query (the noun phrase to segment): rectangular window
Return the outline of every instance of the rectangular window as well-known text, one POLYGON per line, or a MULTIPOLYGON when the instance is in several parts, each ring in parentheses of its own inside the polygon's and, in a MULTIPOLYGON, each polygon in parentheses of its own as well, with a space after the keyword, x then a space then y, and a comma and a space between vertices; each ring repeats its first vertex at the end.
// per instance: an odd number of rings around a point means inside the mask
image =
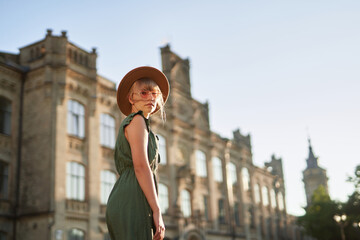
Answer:
POLYGON ((159 141, 159 148, 160 160, 160 164, 165 165, 166 165, 167 161, 166 146, 166 140, 163 136, 158 134, 157 136, 159 141))
POLYGON ((8 168, 8 164, 2 161, 0 161, 0 199, 7 199, 8 197, 8 177, 9 172, 8 168))
POLYGON ((240 226, 240 215, 239 217, 240 213, 239 208, 239 204, 240 203, 236 202, 234 204, 234 218, 236 226, 240 226))
POLYGON ((111 191, 116 181, 116 177, 115 173, 112 172, 107 170, 103 170, 105 171, 101 171, 101 204, 105 205, 106 204, 111 191))
POLYGON ((214 157, 212 163, 213 161, 213 168, 214 180, 217 182, 223 182, 222 165, 221 161, 218 157, 214 157))
POLYGON ((198 176, 203 177, 207 177, 206 157, 205 153, 201 151, 197 150, 196 153, 196 172, 198 176))
POLYGON ((219 199, 218 202, 218 207, 219 213, 218 217, 220 225, 221 224, 225 224, 225 212, 224 201, 223 199, 219 199))
POLYGON ((0 97, 0 133, 8 135, 12 134, 11 133, 11 101, 7 100, 6 98, 0 97))
POLYGON ((101 145, 114 149, 115 145, 115 119, 111 116, 108 114, 101 114, 100 119, 100 141, 101 145))
POLYGON ((68 133, 75 136, 82 138, 84 138, 85 127, 84 120, 84 106, 78 102, 73 100, 69 100, 68 103, 68 114, 67 123, 68 133))
POLYGON ((85 171, 84 166, 78 163, 74 162, 70 162, 68 163, 67 164, 67 198, 70 199, 82 201, 86 200, 85 199, 85 171))
POLYGON ((207 196, 203 196, 204 208, 204 216, 206 220, 209 220, 208 205, 208 198, 207 196))

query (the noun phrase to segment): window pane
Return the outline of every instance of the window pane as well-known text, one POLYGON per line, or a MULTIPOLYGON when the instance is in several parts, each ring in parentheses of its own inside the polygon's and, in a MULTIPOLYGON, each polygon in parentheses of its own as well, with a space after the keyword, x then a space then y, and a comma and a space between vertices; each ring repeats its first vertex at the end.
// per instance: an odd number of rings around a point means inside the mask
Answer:
POLYGON ((160 205, 162 212, 162 213, 166 213, 167 209, 168 211, 169 204, 168 193, 168 189, 166 185, 160 183, 158 186, 159 192, 159 197, 160 205))
POLYGON ((84 231, 77 229, 71 229, 69 232, 69 240, 84 240, 84 231))
POLYGON ((261 199, 260 198, 260 189, 259 184, 255 184, 254 187, 254 193, 255 203, 260 203, 261 199))
POLYGON ((222 165, 221 161, 218 157, 214 157, 213 160, 213 168, 214 176, 214 180, 218 182, 222 182, 223 180, 222 169, 222 165))
POLYGON ((7 198, 8 196, 8 164, 2 161, 0 161, 0 198, 7 198))
POLYGON ((78 102, 73 100, 69 100, 68 103, 68 113, 67 120, 68 128, 67 126, 68 132, 68 133, 82 138, 84 137, 85 128, 84 119, 84 106, 79 103, 78 102))
POLYGON ((207 175, 206 158, 206 157, 205 153, 199 150, 197 150, 196 153, 196 172, 198 176, 202 177, 206 177, 207 175))
POLYGON ((250 182, 250 178, 249 174, 248 169, 244 167, 243 169, 242 167, 242 176, 243 186, 243 190, 245 191, 249 190, 250 182))
POLYGON ((160 160, 160 164, 161 164, 165 165, 167 163, 166 146, 166 139, 161 135, 157 135, 159 139, 159 148, 160 160))
POLYGON ((204 215, 206 220, 210 219, 209 218, 208 209, 208 197, 206 196, 203 197, 204 209, 204 215))
POLYGON ((225 223, 225 212, 224 201, 223 199, 219 199, 218 202, 219 218, 219 223, 225 223))
POLYGON ((100 141, 101 145, 108 147, 113 149, 115 145, 115 119, 111 116, 108 114, 101 114, 100 134, 100 141))
POLYGON ((66 188, 67 198, 70 199, 78 200, 83 201, 85 198, 85 170, 84 166, 78 163, 74 162, 68 162, 67 165, 67 175, 66 180, 67 178, 66 188))
POLYGON ((276 208, 276 197, 274 189, 271 189, 270 193, 271 199, 271 204, 272 208, 276 208))
POLYGON ((231 184, 235 184, 237 181, 236 166, 234 163, 230 162, 227 165, 227 171, 228 177, 231 183, 231 184))
POLYGON ((238 227, 240 224, 240 218, 239 213, 240 215, 239 208, 239 204, 240 203, 236 202, 234 204, 234 215, 235 223, 238 227))
POLYGON ((108 170, 104 170, 102 171, 101 172, 101 204, 106 204, 111 191, 116 181, 116 174, 108 170))
POLYGON ((262 196, 263 204, 264 206, 268 206, 269 204, 268 192, 268 188, 264 186, 262 188, 262 196))
POLYGON ((181 193, 181 209, 183 213, 184 217, 188 217, 191 216, 191 208, 190 193, 186 190, 182 190, 181 193))
POLYGON ((280 191, 278 194, 278 204, 279 210, 284 210, 284 200, 283 195, 280 191))
POLYGON ((8 100, 8 99, 1 97, 0 98, 0 133, 7 134, 5 135, 10 135, 11 133, 11 101, 8 100))

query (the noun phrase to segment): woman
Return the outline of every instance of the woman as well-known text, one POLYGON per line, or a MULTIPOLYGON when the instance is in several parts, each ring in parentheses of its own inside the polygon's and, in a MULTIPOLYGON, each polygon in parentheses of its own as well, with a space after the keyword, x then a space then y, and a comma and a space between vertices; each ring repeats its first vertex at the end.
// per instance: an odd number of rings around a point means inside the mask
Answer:
POLYGON ((106 220, 110 236, 112 240, 163 240, 165 233, 165 228, 159 204, 155 174, 159 159, 158 146, 158 140, 150 129, 149 124, 149 116, 160 110, 163 117, 163 107, 169 95, 169 84, 167 78, 162 72, 155 68, 149 67, 140 67, 134 69, 125 75, 120 84, 117 91, 117 99, 118 105, 123 114, 127 116, 123 121, 120 126, 115 147, 115 162, 119 177, 112 190, 107 203, 106 220))

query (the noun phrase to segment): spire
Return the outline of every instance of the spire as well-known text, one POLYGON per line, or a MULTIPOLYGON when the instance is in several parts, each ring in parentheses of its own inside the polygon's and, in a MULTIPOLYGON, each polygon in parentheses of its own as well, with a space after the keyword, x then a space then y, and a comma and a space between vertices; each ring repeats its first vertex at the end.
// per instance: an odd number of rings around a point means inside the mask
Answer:
POLYGON ((309 149, 309 155, 306 161, 307 161, 307 168, 316 168, 320 167, 318 165, 318 158, 316 157, 315 156, 312 149, 310 137, 308 137, 309 149))

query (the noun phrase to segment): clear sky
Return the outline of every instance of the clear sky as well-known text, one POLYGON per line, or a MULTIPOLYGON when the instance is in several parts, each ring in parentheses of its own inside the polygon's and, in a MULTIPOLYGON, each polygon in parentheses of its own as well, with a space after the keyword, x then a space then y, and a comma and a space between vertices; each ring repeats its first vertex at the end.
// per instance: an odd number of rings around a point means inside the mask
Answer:
POLYGON ((192 96, 201 102, 209 101, 211 130, 231 139, 233 130, 240 128, 243 134, 251 134, 254 163, 258 166, 269 160, 272 154, 282 158, 285 175, 288 213, 302 215, 306 200, 302 180, 302 172, 305 168, 308 154, 308 134, 311 138, 315 155, 319 157, 319 164, 327 170, 331 198, 344 201, 353 190, 353 186, 345 181, 360 161, 360 0, 303 0, 267 1, 263 0, 183 1, 165 0, 139 1, 52 0, 33 1, 19 0, 0 0, 0 51, 17 53, 19 48, 44 38, 48 28, 53 29, 53 35, 60 35, 61 30, 66 30, 70 41, 89 51, 96 46, 98 50, 98 73, 118 83, 130 69, 144 64, 161 68, 159 47, 169 42, 172 50, 182 57, 190 59, 191 71, 192 96))

